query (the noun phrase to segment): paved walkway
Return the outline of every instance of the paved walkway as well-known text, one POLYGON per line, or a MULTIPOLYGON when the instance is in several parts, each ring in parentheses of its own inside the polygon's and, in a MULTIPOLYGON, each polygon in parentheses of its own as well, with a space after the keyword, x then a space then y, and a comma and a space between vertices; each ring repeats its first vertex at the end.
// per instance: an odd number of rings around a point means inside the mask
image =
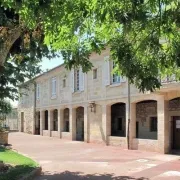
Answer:
POLYGON ((111 180, 109 179, 118 180, 176 180, 180 180, 180 156, 170 155, 164 155, 156 153, 148 152, 144 152, 135 150, 130 151, 122 149, 116 147, 85 143, 81 142, 64 140, 54 138, 30 135, 22 133, 11 133, 9 138, 9 142, 14 146, 12 147, 19 152, 29 156, 39 162, 43 169, 43 175, 35 180, 111 180))

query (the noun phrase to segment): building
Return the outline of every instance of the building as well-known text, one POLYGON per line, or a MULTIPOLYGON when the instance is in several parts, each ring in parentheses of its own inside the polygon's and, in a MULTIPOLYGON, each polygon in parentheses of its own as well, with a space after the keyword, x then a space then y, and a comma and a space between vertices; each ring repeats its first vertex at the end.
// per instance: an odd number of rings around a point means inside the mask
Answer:
POLYGON ((17 131, 18 129, 18 113, 17 108, 14 107, 12 110, 12 112, 7 115, 6 118, 5 122, 5 126, 9 128, 10 131, 17 131))
MULTIPOLYGON (((113 62, 108 60, 110 51, 106 50, 100 55, 93 53, 89 59, 94 65, 93 70, 85 74, 79 69, 67 71, 63 64, 33 79, 35 83, 28 83, 28 89, 22 87, 20 91, 26 93, 20 99, 18 110, 19 123, 20 131, 28 133, 54 137, 65 139, 82 141, 87 142, 102 143, 106 145, 112 145, 119 146, 123 148, 127 148, 128 107, 128 84, 125 78, 111 73, 113 66, 113 62)), ((129 128, 130 148, 165 153, 171 152, 172 149, 180 149, 180 83, 176 82, 173 76, 167 77, 162 80, 163 85, 161 89, 153 93, 147 92, 143 94, 133 85, 131 85, 131 111, 130 115, 131 119, 129 128)))

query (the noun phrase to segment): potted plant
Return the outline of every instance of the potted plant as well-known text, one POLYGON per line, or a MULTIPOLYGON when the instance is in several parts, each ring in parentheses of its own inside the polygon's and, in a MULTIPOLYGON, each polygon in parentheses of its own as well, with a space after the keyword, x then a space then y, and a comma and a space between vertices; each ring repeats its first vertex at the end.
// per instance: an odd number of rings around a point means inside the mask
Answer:
POLYGON ((7 114, 9 114, 11 112, 12 108, 11 104, 7 101, 2 99, 0 101, 0 144, 3 145, 7 145, 8 143, 8 132, 9 134, 8 128, 5 124, 5 122, 7 114))

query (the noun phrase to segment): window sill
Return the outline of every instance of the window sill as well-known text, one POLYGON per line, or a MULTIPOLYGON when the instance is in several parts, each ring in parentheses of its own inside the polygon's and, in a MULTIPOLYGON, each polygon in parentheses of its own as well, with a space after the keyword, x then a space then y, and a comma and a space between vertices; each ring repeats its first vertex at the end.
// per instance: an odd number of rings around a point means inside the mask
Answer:
POLYGON ((79 94, 83 92, 84 91, 77 90, 79 91, 74 91, 73 94, 79 94))
POLYGON ((56 99, 58 97, 56 95, 52 95, 51 98, 52 99, 56 99))
POLYGON ((123 83, 119 82, 117 83, 113 83, 108 86, 110 87, 116 87, 121 85, 123 83))

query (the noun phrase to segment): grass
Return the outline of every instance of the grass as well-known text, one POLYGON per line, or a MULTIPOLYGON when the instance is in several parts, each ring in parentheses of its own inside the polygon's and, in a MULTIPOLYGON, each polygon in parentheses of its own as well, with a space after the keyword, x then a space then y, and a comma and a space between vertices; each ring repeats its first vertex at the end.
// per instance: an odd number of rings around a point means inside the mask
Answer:
POLYGON ((24 175, 29 173, 39 165, 36 162, 29 158, 15 152, 11 150, 8 150, 4 148, 0 147, 0 161, 2 161, 7 164, 10 164, 15 167, 11 169, 6 173, 2 174, 0 174, 0 180, 15 180, 19 179, 24 175))

